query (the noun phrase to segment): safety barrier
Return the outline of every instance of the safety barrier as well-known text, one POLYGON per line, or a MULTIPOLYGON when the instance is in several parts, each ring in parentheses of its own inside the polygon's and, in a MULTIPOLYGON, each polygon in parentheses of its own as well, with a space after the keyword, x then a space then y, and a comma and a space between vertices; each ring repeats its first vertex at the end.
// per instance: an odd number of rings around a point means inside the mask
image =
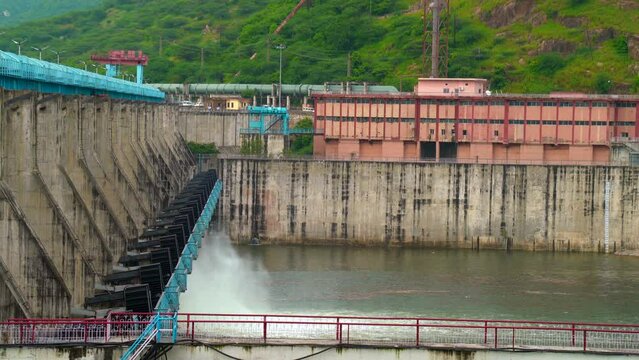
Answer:
POLYGON ((187 275, 191 273, 194 259, 197 259, 198 251, 201 246, 203 237, 214 214, 217 202, 221 194, 222 188, 222 181, 218 179, 195 225, 183 250, 177 265, 171 277, 168 282, 162 295, 156 306, 155 311, 162 313, 173 313, 179 311, 179 294, 187 290, 187 275))
MULTIPOLYGON (((168 331, 167 323, 176 328, 172 331, 177 341, 190 341, 214 344, 302 344, 336 346, 361 345, 365 346, 413 348, 417 347, 584 352, 608 352, 630 354, 639 354, 639 325, 498 320, 332 316, 278 315, 198 314, 186 313, 182 314, 112 313, 108 318, 93 320, 12 320, 0 324, 0 343, 16 345, 45 344, 118 344, 139 336, 139 349, 153 332, 168 331)), ((162 342, 157 335, 154 341, 162 342)))
POLYGON ((12 90, 29 90, 47 93, 58 93, 72 95, 107 95, 117 98, 158 102, 164 101, 165 94, 152 86, 142 85, 119 79, 109 77, 78 69, 7 52, 0 51, 0 87, 12 90))
POLYGON ((222 190, 222 180, 217 180, 197 221, 193 228, 176 266, 155 308, 157 314, 133 314, 138 318, 130 317, 118 322, 118 333, 123 332, 128 335, 137 335, 137 338, 120 359, 125 360, 134 360, 142 356, 153 339, 158 343, 175 343, 178 332, 177 312, 179 308, 179 298, 181 293, 187 290, 187 276, 192 272, 193 260, 197 259, 198 253, 202 243, 202 239, 210 223, 222 190), (144 331, 138 334, 135 332, 144 324, 144 331), (140 322, 140 316, 148 320, 140 322))
MULTIPOLYGON (((286 155, 277 159, 284 161, 289 160, 314 161, 335 161, 340 162, 344 161, 375 162, 409 163, 426 164, 458 164, 462 165, 466 164, 495 165, 520 165, 543 166, 632 166, 634 165, 621 161, 617 162, 613 161, 587 161, 565 160, 531 160, 509 159, 456 158, 442 158, 392 157, 363 156, 353 155, 337 155, 333 156, 313 155, 286 155)), ((217 159, 242 160, 272 160, 272 157, 261 155, 248 155, 220 154, 217 159)))

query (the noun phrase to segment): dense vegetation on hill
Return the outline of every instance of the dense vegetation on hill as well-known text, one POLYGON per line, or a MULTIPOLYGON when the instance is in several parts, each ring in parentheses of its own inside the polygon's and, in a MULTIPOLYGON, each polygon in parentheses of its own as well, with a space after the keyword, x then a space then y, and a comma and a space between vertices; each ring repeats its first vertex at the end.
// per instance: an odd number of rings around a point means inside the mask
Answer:
MULTIPOLYGON (((289 83, 322 83, 326 81, 368 81, 412 88, 415 78, 421 71, 421 50, 422 28, 420 0, 309 0, 278 36, 270 35, 299 0, 104 0, 102 7, 26 24, 10 29, 0 40, 0 48, 15 49, 8 39, 12 36, 28 36, 31 46, 48 45, 66 51, 62 61, 73 66, 95 52, 105 52, 111 49, 142 49, 152 57, 147 73, 151 82, 195 82, 270 83, 278 81, 279 53, 272 46, 285 43, 283 81, 289 83), (352 76, 346 77, 349 52, 352 60, 352 76)), ((542 93, 552 91, 637 92, 639 67, 639 1, 633 0, 451 0, 450 55, 449 76, 490 78, 493 90, 542 93)))
POLYGON ((4 0, 0 2, 0 27, 14 26, 20 23, 32 20, 63 14, 70 11, 82 9, 87 9, 95 6, 99 4, 100 0, 8 0, 4 0))

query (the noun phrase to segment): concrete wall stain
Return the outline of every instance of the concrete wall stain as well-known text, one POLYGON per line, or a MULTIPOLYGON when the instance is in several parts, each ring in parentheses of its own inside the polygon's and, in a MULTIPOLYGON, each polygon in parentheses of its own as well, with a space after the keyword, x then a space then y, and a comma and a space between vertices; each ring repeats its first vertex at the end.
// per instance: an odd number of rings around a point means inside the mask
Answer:
POLYGON ((110 273, 114 261, 122 255, 128 241, 139 234, 147 218, 156 212, 174 196, 193 173, 194 163, 176 129, 177 108, 164 105, 91 98, 4 91, 0 90, 0 194, 0 208, 5 215, 0 219, 0 265, 11 276, 1 279, 0 296, 4 304, 0 312, 0 318, 28 316, 39 317, 59 317, 68 315, 71 307, 82 307, 85 297, 92 296, 96 277, 110 273))
POLYGON ((260 229, 261 240, 265 243, 347 244, 389 246, 406 246, 548 251, 603 251, 604 188, 606 178, 613 182, 611 205, 611 248, 616 251, 639 250, 638 194, 639 178, 635 169, 621 167, 543 166, 325 161, 222 159, 220 164, 224 179, 246 179, 228 183, 225 189, 221 217, 228 226, 231 238, 238 242, 248 241, 254 229, 260 229))

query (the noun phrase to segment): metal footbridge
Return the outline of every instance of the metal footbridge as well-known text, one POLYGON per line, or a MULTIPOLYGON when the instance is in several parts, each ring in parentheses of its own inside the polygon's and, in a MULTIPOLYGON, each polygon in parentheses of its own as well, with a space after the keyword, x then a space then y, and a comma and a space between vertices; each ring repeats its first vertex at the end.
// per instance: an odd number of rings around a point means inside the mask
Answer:
POLYGON ((164 102, 165 94, 161 91, 151 86, 139 84, 70 67, 36 59, 8 52, 0 51, 0 87, 10 90, 25 90, 43 93, 54 93, 68 95, 107 96, 118 99, 135 100, 151 102, 164 102))
POLYGON ((172 344, 176 342, 178 334, 178 313, 180 306, 180 294, 187 290, 187 278, 193 268, 193 261, 197 259, 198 253, 205 235, 215 211, 217 203, 222 191, 222 182, 215 176, 216 181, 191 231, 187 241, 184 245, 177 264, 163 290, 155 307, 153 315, 145 316, 148 320, 144 323, 143 330, 123 355, 121 360, 129 360, 138 359, 150 349, 152 343, 159 344, 172 344))

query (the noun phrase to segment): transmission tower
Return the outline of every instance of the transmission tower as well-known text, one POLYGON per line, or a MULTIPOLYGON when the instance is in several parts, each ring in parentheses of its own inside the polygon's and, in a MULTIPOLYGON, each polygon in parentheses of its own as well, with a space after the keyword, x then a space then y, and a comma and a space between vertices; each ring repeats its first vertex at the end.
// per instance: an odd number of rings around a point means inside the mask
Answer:
POLYGON ((448 72, 449 42, 450 17, 449 0, 423 0, 423 32, 422 55, 422 70, 424 75, 430 74, 430 77, 446 77, 448 72))

